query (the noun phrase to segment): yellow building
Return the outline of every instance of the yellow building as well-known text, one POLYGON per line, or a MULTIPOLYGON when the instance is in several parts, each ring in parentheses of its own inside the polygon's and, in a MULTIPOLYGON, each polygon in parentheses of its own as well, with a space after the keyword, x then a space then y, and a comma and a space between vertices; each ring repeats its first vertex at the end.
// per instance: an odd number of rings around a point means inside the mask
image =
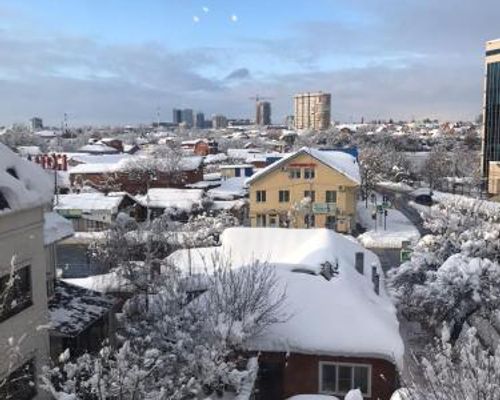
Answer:
POLYGON ((300 228, 315 227, 325 227, 349 234, 355 226, 355 220, 357 196, 360 183, 359 166, 355 158, 349 154, 339 151, 326 151, 309 148, 303 148, 298 151, 285 157, 253 175, 247 182, 250 187, 250 219, 252 227, 259 226, 300 228))

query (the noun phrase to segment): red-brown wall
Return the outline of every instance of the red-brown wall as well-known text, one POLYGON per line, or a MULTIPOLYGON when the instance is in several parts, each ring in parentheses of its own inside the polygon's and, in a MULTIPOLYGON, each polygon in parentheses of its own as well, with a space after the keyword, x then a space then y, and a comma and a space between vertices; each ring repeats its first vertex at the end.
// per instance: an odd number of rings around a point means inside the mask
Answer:
MULTIPOLYGON (((70 174, 71 186, 77 186, 83 183, 92 186, 101 191, 123 191, 135 195, 140 193, 144 194, 147 190, 147 177, 133 176, 127 173, 117 173, 70 174)), ((169 187, 182 188, 187 184, 191 184, 203 180, 203 169, 201 166, 195 170, 176 173, 172 176, 167 174, 159 174, 157 180, 150 180, 149 185, 150 188, 165 188, 169 187)))
MULTIPOLYGON (((259 355, 259 364, 271 364, 277 367, 278 365, 282 367, 282 382, 275 381, 275 385, 282 385, 278 392, 282 394, 283 399, 300 394, 319 394, 319 365, 320 361, 325 361, 356 364, 364 364, 371 365, 372 369, 371 384, 371 397, 365 397, 366 400, 390 400, 391 395, 397 387, 397 371, 395 366, 390 362, 382 359, 372 358, 341 357, 309 355, 292 353, 287 357, 285 353, 270 353, 266 352, 259 355)), ((272 395, 259 389, 259 380, 257 380, 257 400, 281 400, 276 397, 276 392, 272 395)))

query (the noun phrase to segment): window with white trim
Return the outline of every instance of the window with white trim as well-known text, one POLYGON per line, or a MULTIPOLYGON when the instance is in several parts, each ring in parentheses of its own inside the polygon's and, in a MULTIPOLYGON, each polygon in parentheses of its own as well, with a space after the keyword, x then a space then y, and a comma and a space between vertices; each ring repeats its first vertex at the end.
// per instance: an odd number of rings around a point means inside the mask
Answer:
POLYGON ((304 179, 314 179, 315 177, 315 172, 314 168, 305 168, 304 171, 304 179))
POLYGON ((325 394, 344 395, 353 389, 360 389, 363 395, 367 397, 371 397, 371 367, 370 365, 327 362, 319 362, 319 392, 325 394))
POLYGON ((288 190, 279 190, 279 202, 281 203, 285 202, 289 202, 290 200, 290 191, 288 190))
POLYGON ((301 177, 301 169, 299 168, 289 168, 288 170, 289 178, 292 179, 300 179, 301 177))
POLYGON ((261 202, 266 202, 266 191, 264 190, 260 190, 256 191, 256 200, 258 203, 261 202))
POLYGON ((266 225, 266 215, 264 214, 257 214, 256 217, 256 226, 259 227, 265 227, 266 225))

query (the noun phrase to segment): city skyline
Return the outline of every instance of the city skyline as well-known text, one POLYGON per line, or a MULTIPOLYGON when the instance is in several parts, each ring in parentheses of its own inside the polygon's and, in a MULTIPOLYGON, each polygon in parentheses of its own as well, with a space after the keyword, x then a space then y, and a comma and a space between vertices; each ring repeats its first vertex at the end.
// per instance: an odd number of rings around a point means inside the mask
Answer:
POLYGON ((0 2, 0 125, 26 121, 34 115, 42 116, 48 125, 59 125, 65 111, 72 124, 148 123, 156 120, 159 106, 162 120, 170 120, 172 107, 202 109, 207 115, 222 114, 227 116, 252 118, 256 110, 248 98, 256 93, 273 98, 273 121, 282 122, 285 116, 293 113, 293 97, 296 93, 321 90, 332 94, 332 119, 345 122, 386 118, 407 119, 428 117, 453 120, 473 118, 481 112, 484 68, 483 58, 485 41, 500 37, 500 31, 495 29, 500 12, 492 0, 485 0, 475 4, 449 0, 436 3, 429 0, 405 4, 392 0, 386 0, 382 8, 366 0, 357 2, 317 0, 313 5, 305 1, 265 4, 260 0, 250 3, 212 0, 121 2, 74 1, 66 3, 55 0, 25 1, 21 3, 5 0, 0 2))

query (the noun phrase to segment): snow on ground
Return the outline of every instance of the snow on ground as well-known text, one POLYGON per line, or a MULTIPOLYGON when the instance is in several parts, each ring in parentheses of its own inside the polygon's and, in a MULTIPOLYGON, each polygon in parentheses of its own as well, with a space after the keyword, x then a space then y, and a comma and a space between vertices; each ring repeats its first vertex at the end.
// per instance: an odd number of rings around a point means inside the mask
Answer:
POLYGON ((45 212, 44 215, 44 228, 43 226, 44 244, 49 245, 56 242, 68 237, 72 236, 74 233, 72 222, 65 218, 54 212, 45 212))
MULTIPOLYGON (((375 231, 375 222, 372 218, 372 214, 374 209, 373 205, 369 203, 367 209, 365 206, 365 201, 359 200, 357 204, 357 217, 359 222, 367 231, 359 236, 358 239, 365 247, 372 248, 401 248, 403 241, 417 242, 420 237, 418 230, 400 211, 392 208, 388 210, 386 229, 378 224, 375 231)), ((378 204, 382 203, 382 197, 377 194, 378 204)), ((378 222, 383 221, 383 217, 378 216, 378 222)))
POLYGON ((406 193, 413 191, 413 188, 407 184, 402 182, 382 181, 377 183, 377 186, 397 192, 401 192, 406 193))
POLYGON ((399 328, 395 310, 384 289, 384 279, 377 256, 349 238, 327 229, 236 228, 227 228, 221 236, 222 247, 202 248, 175 251, 166 262, 177 266, 187 274, 204 271, 225 264, 237 268, 256 261, 267 263, 274 267, 279 284, 286 289, 285 308, 290 317, 285 322, 273 325, 247 345, 248 350, 288 352, 344 356, 379 357, 399 364, 403 356, 403 344, 399 334, 399 328), (339 275, 328 281, 319 272, 326 260, 339 266, 339 275), (364 252, 364 275, 357 272, 354 267, 356 252, 364 252), (380 295, 376 295, 371 278, 372 266, 376 268, 380 277, 380 295))
POLYGON ((14 210, 27 209, 51 203, 53 195, 53 184, 50 178, 41 167, 34 163, 23 159, 0 142, 0 197, 4 199, 0 203, 0 211, 5 212, 14 210))
POLYGON ((218 188, 210 189, 207 193, 210 198, 218 200, 231 200, 243 197, 247 194, 248 190, 245 187, 245 182, 247 178, 243 177, 236 177, 230 178, 221 181, 221 184, 218 188))

